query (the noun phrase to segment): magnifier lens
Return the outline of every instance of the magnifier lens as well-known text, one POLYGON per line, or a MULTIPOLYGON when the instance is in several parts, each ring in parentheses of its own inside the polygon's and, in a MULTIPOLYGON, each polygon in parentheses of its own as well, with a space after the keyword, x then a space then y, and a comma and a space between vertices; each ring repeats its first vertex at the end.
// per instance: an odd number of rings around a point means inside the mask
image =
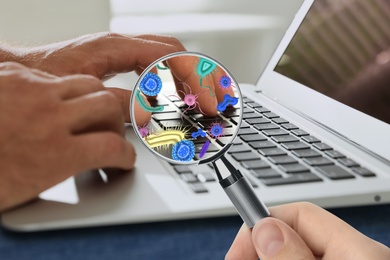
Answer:
POLYGON ((236 136, 240 125, 242 114, 242 100, 238 85, 231 73, 220 63, 214 59, 198 53, 186 52, 181 52, 168 55, 156 61, 143 71, 133 91, 131 103, 131 112, 132 120, 135 131, 147 147, 160 157, 172 163, 179 164, 199 164, 213 161, 226 152, 236 136))

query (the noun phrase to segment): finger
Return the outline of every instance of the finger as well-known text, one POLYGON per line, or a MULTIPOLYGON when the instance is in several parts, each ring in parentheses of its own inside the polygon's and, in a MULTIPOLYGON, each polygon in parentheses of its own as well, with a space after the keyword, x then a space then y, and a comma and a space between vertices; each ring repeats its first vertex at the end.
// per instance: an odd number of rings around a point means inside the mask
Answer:
POLYGON ((257 253, 254 247, 252 240, 252 233, 250 229, 244 224, 243 224, 238 233, 225 258, 225 260, 245 259, 247 260, 254 259, 252 260, 258 259, 257 253))
POLYGON ((107 90, 115 95, 120 101, 125 120, 127 122, 131 122, 132 120, 131 116, 130 115, 130 111, 131 109, 135 109, 135 116, 137 119, 137 124, 142 126, 143 125, 150 121, 151 117, 151 113, 142 109, 138 102, 135 102, 134 106, 131 106, 130 102, 132 93, 132 91, 127 90, 118 88, 114 88, 110 87, 112 88, 107 88, 107 90))
POLYGON ((136 155, 133 145, 125 140, 124 138, 119 135, 112 132, 98 132, 94 133, 91 133, 79 135, 74 138, 74 145, 73 158, 77 158, 77 160, 74 164, 78 167, 79 172, 92 169, 107 168, 117 168, 125 170, 131 170, 134 166, 136 155))
MULTIPOLYGON (((271 216, 281 220, 298 232, 298 233, 306 243, 312 250, 315 255, 323 255, 328 248, 336 241, 341 241, 341 240, 350 241, 354 236, 350 234, 355 234, 357 231, 340 219, 336 217, 327 211, 315 205, 307 203, 293 203, 270 208, 271 216), (325 225, 322 223, 328 223, 325 225)), ((340 245, 336 242, 336 247, 340 245)))
POLYGON ((145 35, 139 35, 134 37, 137 38, 144 39, 146 40, 164 43, 170 45, 175 46, 177 50, 176 50, 177 52, 182 51, 186 51, 186 50, 183 44, 177 39, 171 36, 161 35, 143 34, 145 35))
POLYGON ((199 58, 195 57, 179 57, 181 56, 169 59, 168 64, 174 76, 181 82, 185 82, 191 89, 187 88, 186 93, 187 94, 191 93, 196 96, 197 105, 202 113, 208 116, 217 116, 217 100, 215 94, 215 90, 213 78, 209 75, 198 75, 197 71, 197 67, 199 63, 199 58))
POLYGON ((171 44, 147 39, 140 37, 133 37, 114 34, 110 34, 106 39, 109 46, 113 46, 113 48, 108 48, 102 49, 100 53, 99 53, 101 60, 108 61, 108 66, 104 66, 99 70, 98 68, 95 73, 97 77, 102 78, 108 75, 110 75, 132 71, 139 67, 144 68, 148 67, 151 63, 165 55, 179 51, 178 46, 171 44))
POLYGON ((231 77, 220 67, 218 65, 217 67, 213 73, 212 76, 215 88, 215 92, 218 103, 223 102, 225 94, 228 94, 233 97, 234 96, 234 92, 232 88, 233 84, 231 77), (230 83, 230 87, 227 87, 228 83, 221 82, 222 78, 223 77, 229 77, 225 79, 230 79, 231 85, 230 83))
POLYGON ((252 237, 255 248, 258 255, 262 260, 271 260, 294 259, 300 259, 315 260, 315 257, 309 248, 298 234, 289 226, 280 220, 273 218, 264 218, 257 222, 254 228, 253 227, 252 237))
POLYGON ((124 122, 122 110, 119 100, 115 95, 107 91, 100 91, 97 92, 81 96, 77 98, 66 101, 64 105, 68 116, 65 119, 70 126, 72 133, 78 134, 93 131, 111 131, 124 136, 124 122))
POLYGON ((34 73, 34 74, 47 79, 54 79, 58 78, 58 77, 49 73, 36 69, 31 69, 31 72, 34 73))
POLYGON ((59 92, 60 97, 64 100, 70 99, 84 95, 104 90, 104 86, 100 80, 95 77, 87 75, 72 75, 58 78, 58 85, 56 86, 59 92))

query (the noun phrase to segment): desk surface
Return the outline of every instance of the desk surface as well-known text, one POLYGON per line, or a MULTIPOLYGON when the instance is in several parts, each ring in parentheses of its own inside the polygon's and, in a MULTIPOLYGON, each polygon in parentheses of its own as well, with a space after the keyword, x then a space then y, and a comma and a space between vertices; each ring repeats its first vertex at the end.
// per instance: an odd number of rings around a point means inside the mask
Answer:
MULTIPOLYGON (((128 225, 55 231, 31 233, 15 233, 0 229, 0 259, 14 260, 31 259, 37 260, 44 259, 164 259, 223 259, 242 222, 239 217, 227 217, 223 218, 215 218, 135 225, 128 225)), ((346 221, 363 233, 390 247, 390 204, 386 205, 333 209, 330 211, 346 221)))

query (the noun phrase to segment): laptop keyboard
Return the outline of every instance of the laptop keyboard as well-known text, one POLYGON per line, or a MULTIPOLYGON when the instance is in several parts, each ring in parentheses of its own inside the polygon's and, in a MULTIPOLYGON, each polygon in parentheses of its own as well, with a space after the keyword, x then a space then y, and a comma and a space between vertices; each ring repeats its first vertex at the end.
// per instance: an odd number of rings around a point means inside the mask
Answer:
MULTIPOLYGON (((324 179, 335 181, 360 177, 375 177, 376 175, 314 136, 247 97, 243 97, 243 117, 237 137, 228 152, 232 159, 246 169, 255 178, 267 186, 274 186, 324 181, 324 179)), ((182 113, 186 108, 184 102, 169 97, 155 101, 166 107, 163 113, 154 113, 152 117, 161 127, 172 127, 183 125, 182 113)), ((210 163, 205 171, 196 172, 188 166, 182 165, 172 165, 174 169, 195 193, 204 193, 208 191, 204 183, 216 181, 215 174, 210 163)), ((196 125, 207 128, 209 124, 221 120, 222 117, 208 118, 193 110, 185 112, 184 126, 196 131, 196 125)), ((239 112, 235 109, 228 109, 222 115, 228 122, 223 126, 226 130, 225 136, 217 140, 218 145, 224 145, 234 133, 229 131, 229 127, 238 124, 239 112)), ((208 152, 217 152, 221 148, 214 145, 208 152)), ((254 188, 258 186, 252 178, 248 178, 254 188)), ((197 147, 198 154, 201 146, 197 147)), ((204 139, 199 141, 204 144, 204 139)))

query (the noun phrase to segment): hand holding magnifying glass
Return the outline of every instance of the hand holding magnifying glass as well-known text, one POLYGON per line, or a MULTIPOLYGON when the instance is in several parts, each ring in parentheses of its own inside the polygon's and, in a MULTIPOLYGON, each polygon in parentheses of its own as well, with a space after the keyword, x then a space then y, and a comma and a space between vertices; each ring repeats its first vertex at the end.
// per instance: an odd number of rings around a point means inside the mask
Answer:
POLYGON ((219 182, 246 224, 251 228, 261 218, 269 216, 269 212, 265 206, 256 196, 251 186, 242 174, 230 162, 224 155, 231 145, 239 130, 242 116, 242 99, 238 84, 226 68, 216 60, 201 54, 189 52, 180 52, 163 57, 156 61, 143 71, 133 92, 131 113, 133 125, 137 135, 152 152, 161 158, 173 164, 182 164, 193 165, 207 163, 213 163, 219 182), (139 106, 146 112, 152 113, 152 119, 145 123, 143 117, 138 117, 133 106, 139 106), (230 172, 229 177, 223 178, 215 162, 220 159, 230 172))

